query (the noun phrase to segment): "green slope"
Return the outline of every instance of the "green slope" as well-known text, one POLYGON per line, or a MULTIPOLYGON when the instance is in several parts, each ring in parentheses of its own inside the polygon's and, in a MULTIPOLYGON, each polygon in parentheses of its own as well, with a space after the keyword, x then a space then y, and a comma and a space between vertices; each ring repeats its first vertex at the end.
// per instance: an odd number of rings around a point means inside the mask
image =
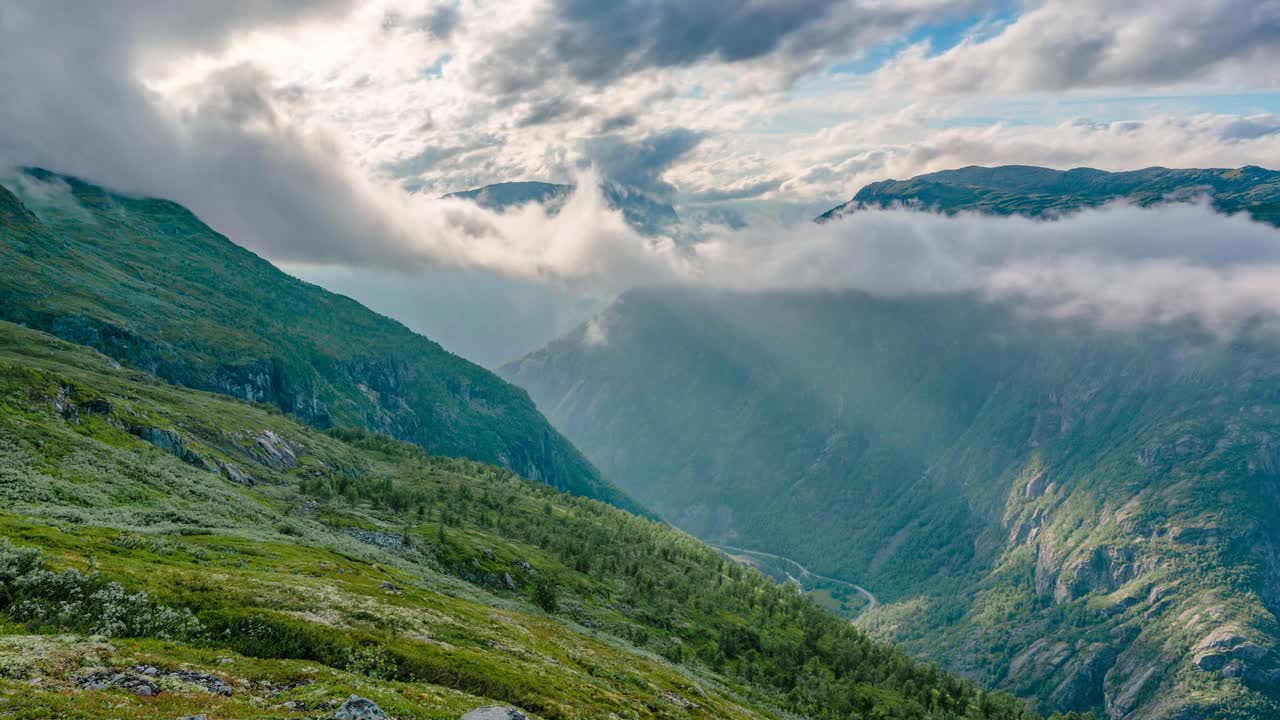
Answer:
POLYGON ((881 604, 857 617, 860 625, 963 673, 1037 700, 1041 707, 1104 711, 1116 718, 1228 717, 1232 707, 1267 708, 1279 692, 1280 528, 1273 506, 1280 486, 1280 371, 1273 362, 1280 344, 1263 335, 1223 346, 1190 326, 1151 329, 1139 334, 1101 332, 1085 322, 1052 322, 965 295, 887 300, 850 292, 739 294, 657 289, 630 292, 596 320, 608 342, 585 342, 586 327, 499 371, 529 390, 545 414, 626 490, 673 522, 710 542, 786 555, 818 573, 864 586, 881 604))
POLYGON ((0 189, 0 316, 100 350, 121 362, 182 385, 273 405, 318 427, 353 424, 417 444, 431 452, 494 463, 565 490, 638 510, 542 418, 523 391, 350 299, 297 280, 210 229, 183 207, 167 201, 116 194, 73 178, 32 170, 10 184, 18 194, 0 189))
POLYGON ((199 713, 212 718, 327 718, 351 692, 371 698, 395 718, 452 718, 493 701, 518 707, 536 718, 910 718, 1033 718, 1008 695, 991 694, 867 639, 860 631, 676 530, 476 462, 428 456, 415 447, 361 431, 319 431, 266 407, 165 384, 87 349, 0 321, 0 715, 13 718, 171 718, 199 713), (117 673, 154 677, 156 694, 144 696, 90 682, 117 673))
POLYGON ((1084 167, 1063 171, 1031 166, 969 167, 921 175, 907 180, 887 180, 866 185, 849 201, 816 218, 821 223, 864 208, 888 208, 899 204, 924 210, 952 213, 965 211, 999 215, 1051 216, 1122 200, 1141 206, 1208 195, 1215 208, 1226 213, 1246 212, 1259 221, 1280 225, 1280 172, 1253 166, 1231 169, 1171 169, 1155 167, 1125 172, 1108 172, 1084 167))

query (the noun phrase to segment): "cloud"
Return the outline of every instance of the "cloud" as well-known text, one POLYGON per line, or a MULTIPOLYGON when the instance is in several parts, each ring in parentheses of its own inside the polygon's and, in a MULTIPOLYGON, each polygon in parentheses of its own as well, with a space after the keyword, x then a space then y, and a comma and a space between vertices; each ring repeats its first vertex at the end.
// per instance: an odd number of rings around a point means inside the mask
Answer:
POLYGON ((878 74, 882 87, 910 87, 921 92, 948 93, 1029 91, 1058 91, 1079 88, 1169 87, 1190 83, 1215 83, 1227 76, 1233 84, 1272 89, 1280 82, 1280 4, 1272 0, 1173 0, 1158 3, 1118 2, 1111 0, 1050 0, 1016 18, 995 36, 968 40, 940 54, 933 54, 927 43, 912 46, 878 74))
MULTIPOLYGON (((600 199, 595 182, 574 177, 582 169, 661 198, 700 203, 839 202, 869 181, 974 163, 1021 163, 1125 169, 1147 165, 1280 165, 1280 120, 1274 115, 1147 113, 1136 121, 968 122, 986 101, 912 100, 839 79, 795 78, 834 57, 986 4, 964 0, 916 0, 904 3, 805 2, 697 3, 532 0, 508 4, 390 0, 310 2, 233 0, 213 10, 148 0, 102 4, 21 0, 0 5, 0 164, 37 164, 127 191, 167 197, 186 205, 232 239, 277 261, 410 270, 440 267, 504 274, 599 296, 637 284, 660 282, 730 283, 732 271, 767 284, 835 282, 864 233, 904 233, 907 241, 946 233, 922 220, 857 219, 857 237, 827 237, 835 230, 754 220, 751 228, 727 230, 714 219, 729 216, 702 207, 707 243, 683 250, 664 238, 640 238, 600 199), (582 189, 555 218, 534 207, 499 215, 433 195, 500 180, 574 181, 582 189)), ((1183 63, 1220 73, 1271 49, 1271 41, 1245 26, 1169 43, 1177 52, 1225 39, 1240 51, 1216 61, 1183 63)), ((1116 46, 1143 48, 1150 27, 1206 28, 1187 4, 1177 4, 1166 19, 1117 9, 1116 46)), ((945 288, 975 257, 949 251, 935 263, 894 264, 898 256, 880 253, 882 279, 912 272, 945 288)), ((1203 6, 1204 17, 1223 19, 1233 7, 1267 28, 1271 2, 1242 7, 1217 0, 1203 6)), ((963 44, 965 54, 1014 32, 1015 26, 1064 9, 1053 0, 1017 19, 991 39, 963 44)), ((1072 82, 1113 76, 1118 56, 1108 52, 1107 63, 1083 64, 1072 82)), ((1011 225, 966 220, 951 226, 998 233, 1011 225)))
POLYGON ((993 300, 1016 300, 1027 308, 1055 317, 1085 317, 1108 327, 1131 328, 1140 324, 1195 320, 1222 337, 1232 336, 1260 316, 1280 326, 1280 230, 1239 215, 1228 217, 1213 212, 1205 203, 1138 208, 1122 204, 1081 212, 1057 221, 964 214, 955 217, 899 209, 856 212, 828 227, 750 227, 700 245, 694 265, 697 283, 741 290, 812 289, 856 289, 889 296, 976 291, 993 300))
POLYGON ((456 5, 445 3, 435 7, 422 16, 420 21, 423 28, 434 37, 443 40, 447 40, 461 22, 461 14, 456 5))
POLYGON ((606 319, 601 316, 597 316, 590 319, 586 325, 582 340, 589 347, 602 347, 608 344, 608 333, 606 319))
POLYGON ((862 3, 843 0, 708 0, 692 3, 675 0, 554 0, 536 5, 500 32, 501 41, 489 43, 473 64, 472 75, 480 88, 502 94, 523 93, 563 79, 597 87, 645 71, 689 67, 702 62, 731 63, 767 62, 783 84, 837 56, 882 42, 926 22, 936 21, 981 4, 971 0, 919 0, 891 3, 862 3))
POLYGON ((671 165, 694 149, 705 137, 700 133, 682 128, 671 128, 633 141, 617 135, 609 135, 592 138, 585 142, 583 150, 584 159, 608 180, 664 198, 670 198, 674 191, 673 187, 662 179, 662 175, 671 165))
POLYGON ((139 0, 108 4, 55 1, 6 3, 0 10, 0 108, 0 165, 36 165, 97 181, 116 189, 169 197, 187 205, 228 234, 255 249, 271 251, 288 240, 310 242, 313 255, 340 259, 387 257, 386 224, 354 188, 360 181, 349 168, 332 162, 341 151, 330 138, 298 130, 278 112, 281 99, 262 71, 247 64, 221 69, 184 94, 182 105, 166 105, 138 79, 141 67, 173 57, 171 53, 216 52, 245 30, 331 18, 349 10, 347 2, 255 2, 241 0, 210 6, 139 0))

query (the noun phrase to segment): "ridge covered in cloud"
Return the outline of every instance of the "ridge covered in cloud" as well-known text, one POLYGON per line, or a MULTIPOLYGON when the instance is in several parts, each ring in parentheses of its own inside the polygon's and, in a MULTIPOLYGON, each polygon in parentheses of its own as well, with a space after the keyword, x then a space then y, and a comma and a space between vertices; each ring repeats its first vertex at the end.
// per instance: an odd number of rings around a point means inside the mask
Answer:
POLYGON ((978 292, 996 300, 1017 300, 1029 309, 1054 316, 1088 318, 1108 327, 1130 328, 1142 323, 1196 322, 1221 337, 1231 337, 1254 320, 1264 320, 1275 329, 1280 323, 1280 230, 1239 214, 1228 218, 1201 202, 1139 208, 1120 203, 1076 213, 1055 221, 967 214, 953 216, 902 209, 860 211, 819 227, 756 227, 723 236, 700 247, 696 266, 698 282, 733 289, 855 289, 883 295, 978 292))

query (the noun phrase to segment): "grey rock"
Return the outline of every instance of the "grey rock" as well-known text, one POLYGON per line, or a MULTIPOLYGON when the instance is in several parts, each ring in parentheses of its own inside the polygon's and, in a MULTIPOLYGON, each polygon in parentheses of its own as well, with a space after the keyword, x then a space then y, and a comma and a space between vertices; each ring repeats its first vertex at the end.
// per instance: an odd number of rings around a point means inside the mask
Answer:
POLYGON ((220 461, 216 464, 227 479, 235 483, 251 487, 256 485, 257 481, 253 476, 231 463, 224 463, 220 461))
POLYGON ((1040 471, 1033 476, 1026 484, 1023 491, 1023 497, 1033 499, 1038 498, 1044 494, 1050 483, 1050 479, 1046 472, 1040 471))
POLYGON ((529 720, 528 716, 517 710, 509 707, 493 705, 495 706, 486 706, 475 709, 462 716, 459 720, 529 720))
POLYGON ((270 430, 264 430, 253 437, 259 450, 259 459, 262 464, 277 470, 288 470, 298 467, 298 461, 297 456, 304 448, 289 441, 270 430))
POLYGON ((213 467, 200 455, 187 448, 181 435, 175 431, 151 427, 142 427, 134 430, 134 434, 143 440, 174 455, 185 462, 201 469, 212 471, 213 467))
POLYGON ((1228 626, 1216 628, 1201 640, 1193 651, 1193 662, 1198 669, 1208 672, 1215 672, 1231 676, 1239 676, 1245 673, 1248 662, 1261 660, 1270 654, 1269 650, 1252 642, 1237 628, 1228 626))
POLYGON ((389 720, 388 716, 372 701, 356 695, 351 695, 334 713, 335 720, 389 720))
POLYGON ((347 528, 347 534, 359 541, 385 549, 404 549, 404 537, 400 534, 357 528, 347 528))
POLYGON ((1170 530, 1170 537, 1175 543, 1191 545, 1213 545, 1224 539, 1223 534, 1216 526, 1210 525, 1203 527, 1175 527, 1170 530))
POLYGON ((223 696, 229 696, 233 694, 231 686, 220 678, 211 674, 199 671, 181 670, 169 673, 167 675, 198 686, 212 694, 223 696))
POLYGON ((202 671, 188 670, 182 670, 170 671, 161 669, 154 665, 135 665, 130 669, 133 673, 150 678, 174 678, 199 687, 212 694, 223 696, 231 696, 233 691, 230 685, 219 677, 202 671))
POLYGON ((105 690, 113 688, 121 689, 139 696, 154 696, 157 691, 157 686, 147 677, 136 673, 107 670, 97 670, 80 677, 76 684, 82 689, 99 690, 105 690))

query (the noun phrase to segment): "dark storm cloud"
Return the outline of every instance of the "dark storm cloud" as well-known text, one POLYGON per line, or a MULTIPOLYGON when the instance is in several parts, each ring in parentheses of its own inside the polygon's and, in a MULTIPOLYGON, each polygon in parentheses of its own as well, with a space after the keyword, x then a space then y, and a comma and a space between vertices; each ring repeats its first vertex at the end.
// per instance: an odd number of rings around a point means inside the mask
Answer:
POLYGON ((500 93, 524 92, 555 78, 566 77, 580 83, 600 86, 645 69, 689 66, 705 60, 732 63, 770 58, 785 76, 794 76, 834 56, 880 42, 920 24, 939 21, 953 14, 990 4, 979 0, 962 0, 904 7, 887 4, 861 4, 848 0, 697 0, 556 0, 532 21, 490 51, 477 66, 477 78, 485 89, 500 93))
POLYGON ((451 4, 439 5, 420 19, 420 26, 436 38, 442 40, 447 39, 460 24, 460 14, 456 6, 451 4))
POLYGON ((638 121, 637 115, 633 113, 622 113, 607 118, 602 121, 599 129, 600 133, 604 134, 633 127, 638 121))
POLYGON ((563 97, 551 97, 533 103, 529 106, 528 110, 517 122, 517 127, 529 127, 553 122, 579 118, 589 113, 589 109, 574 101, 563 97))
POLYGON ((558 13, 566 27, 556 40, 557 55, 565 59, 577 79, 603 83, 634 66, 670 67, 690 64, 711 55, 728 62, 755 59, 777 49, 785 37, 802 31, 819 47, 830 39, 822 29, 838 4, 829 0, 784 0, 780 2, 700 2, 633 0, 606 3, 599 0, 565 0, 559 4, 558 13))
POLYGON ((675 188, 661 179, 661 175, 674 163, 696 147, 705 138, 704 134, 684 128, 676 128, 655 133, 637 140, 630 140, 614 135, 592 138, 584 143, 582 152, 604 179, 644 191, 662 198, 670 198, 675 188))

